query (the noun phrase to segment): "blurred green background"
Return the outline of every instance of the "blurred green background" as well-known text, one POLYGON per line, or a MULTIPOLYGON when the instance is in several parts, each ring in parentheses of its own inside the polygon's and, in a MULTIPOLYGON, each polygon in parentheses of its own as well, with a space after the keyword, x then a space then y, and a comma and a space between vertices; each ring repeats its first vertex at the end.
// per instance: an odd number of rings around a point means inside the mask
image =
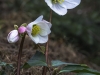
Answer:
MULTIPOLYGON (((79 50, 79 52, 80 52, 88 56, 90 60, 97 63, 98 65, 100 62, 99 58, 100 56, 100 15, 100 10, 99 12, 100 6, 100 0, 95 0, 97 1, 91 0, 82 0, 80 5, 73 9, 67 11, 69 12, 64 16, 60 16, 53 12, 52 19, 52 31, 50 39, 55 40, 63 39, 63 41, 67 44, 71 43, 72 44, 76 46, 79 50)), ((25 22, 28 23, 36 19, 38 16, 43 15, 44 15, 44 19, 49 20, 49 17, 50 9, 44 1, 45 0, 0 0, 0 35, 4 35, 1 33, 3 33, 7 34, 12 28, 13 30, 13 25, 16 24, 20 25, 21 24, 25 22)))

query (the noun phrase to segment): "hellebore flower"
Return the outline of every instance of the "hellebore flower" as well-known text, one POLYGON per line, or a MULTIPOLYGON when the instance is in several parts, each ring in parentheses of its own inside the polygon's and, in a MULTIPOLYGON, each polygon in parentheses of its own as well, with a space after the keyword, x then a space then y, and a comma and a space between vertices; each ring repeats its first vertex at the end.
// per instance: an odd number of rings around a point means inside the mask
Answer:
POLYGON ((52 33, 51 32, 50 27, 51 29, 51 23, 44 20, 43 21, 43 16, 38 17, 35 21, 34 21, 28 24, 26 28, 26 30, 29 36, 32 40, 33 41, 37 44, 38 43, 46 43, 48 40, 48 34, 52 33))
POLYGON ((26 27, 22 26, 21 25, 18 29, 18 32, 22 34, 23 33, 26 31, 26 27))
POLYGON ((67 13, 67 9, 72 9, 79 5, 81 1, 82 0, 45 0, 45 1, 50 8, 55 12, 60 15, 65 15, 67 13))
POLYGON ((18 41, 19 40, 18 31, 17 30, 13 30, 8 34, 7 39, 9 43, 14 43, 18 41))

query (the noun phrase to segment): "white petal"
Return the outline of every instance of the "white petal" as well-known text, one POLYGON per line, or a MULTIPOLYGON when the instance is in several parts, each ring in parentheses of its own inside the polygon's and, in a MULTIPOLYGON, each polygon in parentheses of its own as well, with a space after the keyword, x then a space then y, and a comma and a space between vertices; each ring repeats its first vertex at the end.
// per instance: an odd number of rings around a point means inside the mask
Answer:
POLYGON ((40 16, 34 21, 28 24, 27 27, 26 27, 28 32, 31 32, 33 25, 38 23, 38 22, 42 21, 43 17, 43 15, 40 16))
POLYGON ((43 17, 43 15, 40 16, 34 21, 35 23, 36 24, 41 21, 42 21, 43 17))
POLYGON ((49 28, 48 30, 42 29, 40 33, 38 33, 42 36, 46 36, 51 33, 51 30, 49 28))
POLYGON ((46 43, 48 40, 48 36, 39 36, 39 43, 46 43))
POLYGON ((14 43, 18 41, 19 40, 18 31, 17 30, 13 30, 8 34, 7 39, 9 43, 14 43))
POLYGON ((67 9, 58 4, 53 4, 53 6, 51 8, 53 11, 60 15, 65 15, 67 13, 67 9))
POLYGON ((12 30, 8 35, 7 39, 8 37, 11 38, 12 38, 18 35, 18 31, 16 30, 12 30))
POLYGON ((43 36, 45 36, 51 33, 50 26, 49 28, 48 24, 42 21, 43 22, 40 22, 37 24, 41 29, 40 35, 43 36))
POLYGON ((45 30, 42 29, 40 33, 38 33, 42 36, 47 36, 49 33, 45 30))
POLYGON ((34 37, 30 34, 32 33, 28 33, 29 37, 33 40, 32 41, 36 43, 36 44, 39 43, 39 37, 38 36, 34 36, 34 37))
POLYGON ((18 41, 19 40, 19 36, 17 36, 13 38, 8 40, 9 43, 14 43, 18 41))
POLYGON ((45 0, 45 1, 49 7, 52 7, 52 1, 50 0, 45 0))
POLYGON ((45 20, 42 21, 48 24, 47 25, 51 28, 52 24, 49 22, 45 20))
POLYGON ((82 0, 65 0, 61 5, 60 3, 61 6, 67 9, 72 9, 79 5, 81 1, 82 0))

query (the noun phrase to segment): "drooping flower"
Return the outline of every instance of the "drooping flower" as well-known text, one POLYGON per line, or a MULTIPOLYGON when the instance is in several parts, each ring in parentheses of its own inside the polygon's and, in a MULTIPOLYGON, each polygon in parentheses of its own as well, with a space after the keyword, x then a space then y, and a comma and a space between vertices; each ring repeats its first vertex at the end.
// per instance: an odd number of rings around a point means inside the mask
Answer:
POLYGON ((50 8, 55 12, 60 15, 65 15, 67 13, 67 9, 72 9, 79 5, 81 0, 45 0, 45 1, 50 8))
POLYGON ((22 34, 22 33, 26 32, 26 27, 25 26, 21 26, 18 28, 18 32, 22 34))
POLYGON ((14 43, 18 41, 19 40, 18 31, 17 30, 13 30, 8 34, 7 39, 9 43, 14 43))
POLYGON ((48 40, 48 34, 50 34, 51 30, 50 31, 51 25, 51 23, 44 20, 43 21, 43 16, 38 17, 35 21, 34 21, 28 24, 26 28, 26 30, 29 36, 36 44, 39 43, 46 43, 48 40))

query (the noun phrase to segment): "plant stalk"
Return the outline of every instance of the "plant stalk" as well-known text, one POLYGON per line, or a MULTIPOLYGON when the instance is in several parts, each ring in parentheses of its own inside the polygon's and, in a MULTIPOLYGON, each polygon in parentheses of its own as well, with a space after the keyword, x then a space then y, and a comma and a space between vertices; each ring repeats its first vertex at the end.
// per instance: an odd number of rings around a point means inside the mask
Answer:
MULTIPOLYGON (((49 46, 48 48, 49 41, 49 37, 48 35, 48 40, 45 47, 45 52, 46 62, 48 66, 48 58, 49 46)), ((44 66, 43 68, 42 75, 46 75, 48 69, 49 68, 44 66)), ((52 14, 52 10, 50 8, 50 16, 49 21, 51 24, 52 14)))
POLYGON ((17 66, 17 75, 20 75, 20 72, 21 60, 22 51, 25 38, 26 33, 24 33, 24 34, 21 41, 19 49, 18 57, 17 66))

